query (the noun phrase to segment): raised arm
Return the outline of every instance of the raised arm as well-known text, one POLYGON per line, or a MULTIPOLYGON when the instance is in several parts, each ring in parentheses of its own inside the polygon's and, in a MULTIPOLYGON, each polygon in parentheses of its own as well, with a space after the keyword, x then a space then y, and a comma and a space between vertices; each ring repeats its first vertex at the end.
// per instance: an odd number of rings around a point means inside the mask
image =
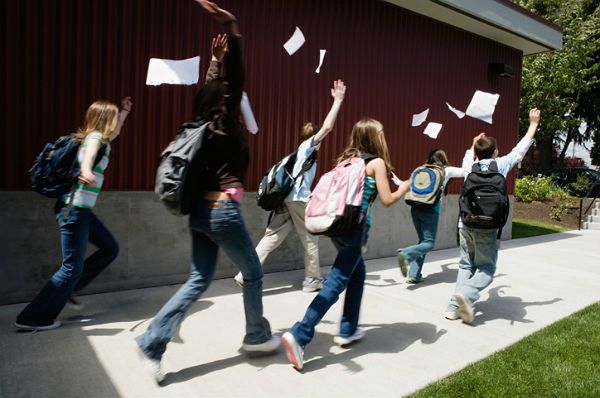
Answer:
POLYGON ((122 127, 124 123, 132 108, 133 104, 130 97, 126 95, 121 101, 121 109, 118 116, 118 120, 117 125, 114 130, 110 136, 109 140, 111 141, 118 137, 120 133, 122 127))
POLYGON ((219 77, 221 72, 222 61, 224 56, 227 51, 227 34, 220 34, 212 38, 211 53, 212 57, 210 63, 206 76, 205 80, 205 84, 219 77))
POLYGON ((475 144, 481 137, 485 136, 485 133, 481 133, 479 134, 473 138, 472 142, 472 146, 466 151, 465 150, 465 155, 464 155, 461 167, 469 173, 472 169, 473 164, 475 160, 474 148, 475 144))
POLYGON ((511 151, 510 153, 498 159, 498 161, 506 164, 505 167, 509 170, 522 160, 534 141, 535 134, 539 125, 540 117, 540 111, 536 108, 532 108, 529 113, 529 118, 530 124, 525 135, 511 151))
POLYGON ((320 143, 329 133, 332 129, 334 125, 342 103, 344 99, 345 95, 346 87, 342 80, 336 80, 331 90, 331 94, 333 98, 333 103, 331 108, 328 114, 325 119, 321 128, 317 133, 314 138, 316 143, 320 143))
POLYGON ((402 182, 396 191, 392 192, 389 184, 388 173, 385 163, 382 158, 376 158, 367 164, 367 169, 366 167, 367 174, 374 177, 376 181, 376 185, 379 198, 384 207, 389 207, 402 198, 410 188, 410 182, 406 180, 402 182))

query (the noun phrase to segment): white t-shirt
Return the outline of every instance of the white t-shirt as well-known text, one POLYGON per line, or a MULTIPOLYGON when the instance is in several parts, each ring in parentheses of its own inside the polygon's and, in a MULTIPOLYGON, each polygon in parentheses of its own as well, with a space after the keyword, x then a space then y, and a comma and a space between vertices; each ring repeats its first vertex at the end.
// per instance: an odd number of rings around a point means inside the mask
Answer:
MULTIPOLYGON (((304 176, 299 176, 296 180, 295 185, 290 194, 286 197, 285 202, 297 201, 308 202, 311 194, 311 187, 316 174, 316 160, 311 168, 304 173, 304 176)), ((313 151, 317 151, 320 147, 321 143, 316 141, 313 136, 300 144, 297 151, 297 157, 291 175, 296 176, 301 172, 302 166, 306 159, 311 155, 313 151)))

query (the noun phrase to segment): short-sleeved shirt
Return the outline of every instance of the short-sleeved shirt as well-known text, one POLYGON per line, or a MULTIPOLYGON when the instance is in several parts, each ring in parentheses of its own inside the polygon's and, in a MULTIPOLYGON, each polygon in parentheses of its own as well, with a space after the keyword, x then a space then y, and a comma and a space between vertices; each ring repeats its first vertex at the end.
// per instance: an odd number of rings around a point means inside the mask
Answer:
MULTIPOLYGON (((296 179, 295 186, 285 199, 285 202, 296 201, 308 202, 311 194, 311 187, 315 177, 317 165, 315 161, 311 168, 304 173, 304 176, 300 176, 296 179)), ((302 142, 298 148, 296 160, 292 172, 292 176, 297 176, 301 172, 303 164, 312 153, 320 148, 320 142, 316 141, 314 136, 302 142)))
MULTIPOLYGON (((92 209, 95 204, 102 187, 104 179, 104 172, 108 165, 111 148, 109 143, 103 140, 101 132, 90 132, 86 137, 78 150, 76 167, 78 171, 81 169, 81 165, 85 156, 86 149, 92 140, 97 140, 102 144, 106 145, 102 158, 96 162, 92 170, 95 177, 95 181, 94 185, 88 186, 80 182, 77 182, 75 191, 73 197, 73 206, 81 208, 92 209)), ((64 203, 69 204, 71 197, 71 191, 62 197, 64 203)), ((101 154, 100 150, 98 153, 101 154)))

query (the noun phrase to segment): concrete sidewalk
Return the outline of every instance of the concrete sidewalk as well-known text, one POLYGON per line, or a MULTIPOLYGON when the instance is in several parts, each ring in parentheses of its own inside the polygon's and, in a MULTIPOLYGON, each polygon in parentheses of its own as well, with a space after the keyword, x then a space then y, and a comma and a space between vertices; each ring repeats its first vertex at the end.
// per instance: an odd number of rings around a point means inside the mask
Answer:
MULTIPOLYGON (((229 396, 274 397, 286 396, 319 397, 403 396, 512 344, 524 337, 600 299, 600 231, 587 230, 503 242, 495 280, 476 304, 477 316, 472 326, 441 318, 456 278, 458 249, 450 249, 433 252, 428 256, 424 271, 425 283, 409 286, 402 284, 395 258, 367 261, 368 272, 360 322, 367 331, 364 340, 346 349, 334 346, 332 340, 337 330, 343 299, 336 303, 318 327, 316 336, 305 352, 305 366, 302 373, 295 371, 288 362, 282 349, 277 355, 249 358, 240 351, 244 325, 241 293, 231 279, 215 281, 206 294, 191 310, 164 357, 163 368, 168 374, 163 387, 158 387, 142 369, 132 345, 134 337, 146 329, 148 321, 179 287, 171 286, 85 296, 82 300, 86 305, 85 317, 68 318, 66 325, 54 331, 18 334, 11 325, 23 304, 0 307, 0 397, 140 397, 229 396)), ((281 334, 300 318, 314 295, 300 292, 301 271, 265 275, 265 314, 276 334, 281 334)))

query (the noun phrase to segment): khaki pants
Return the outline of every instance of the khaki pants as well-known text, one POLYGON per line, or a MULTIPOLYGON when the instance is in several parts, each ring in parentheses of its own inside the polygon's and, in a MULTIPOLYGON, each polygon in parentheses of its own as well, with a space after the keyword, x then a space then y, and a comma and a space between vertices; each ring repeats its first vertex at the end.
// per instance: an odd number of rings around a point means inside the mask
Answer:
POLYGON ((318 237, 309 233, 306 229, 305 222, 305 213, 306 203, 299 201, 285 202, 283 212, 274 214, 271 221, 268 225, 264 236, 255 248, 262 265, 269 254, 279 246, 286 238, 294 227, 304 248, 305 277, 320 277, 320 268, 318 246, 318 237))

